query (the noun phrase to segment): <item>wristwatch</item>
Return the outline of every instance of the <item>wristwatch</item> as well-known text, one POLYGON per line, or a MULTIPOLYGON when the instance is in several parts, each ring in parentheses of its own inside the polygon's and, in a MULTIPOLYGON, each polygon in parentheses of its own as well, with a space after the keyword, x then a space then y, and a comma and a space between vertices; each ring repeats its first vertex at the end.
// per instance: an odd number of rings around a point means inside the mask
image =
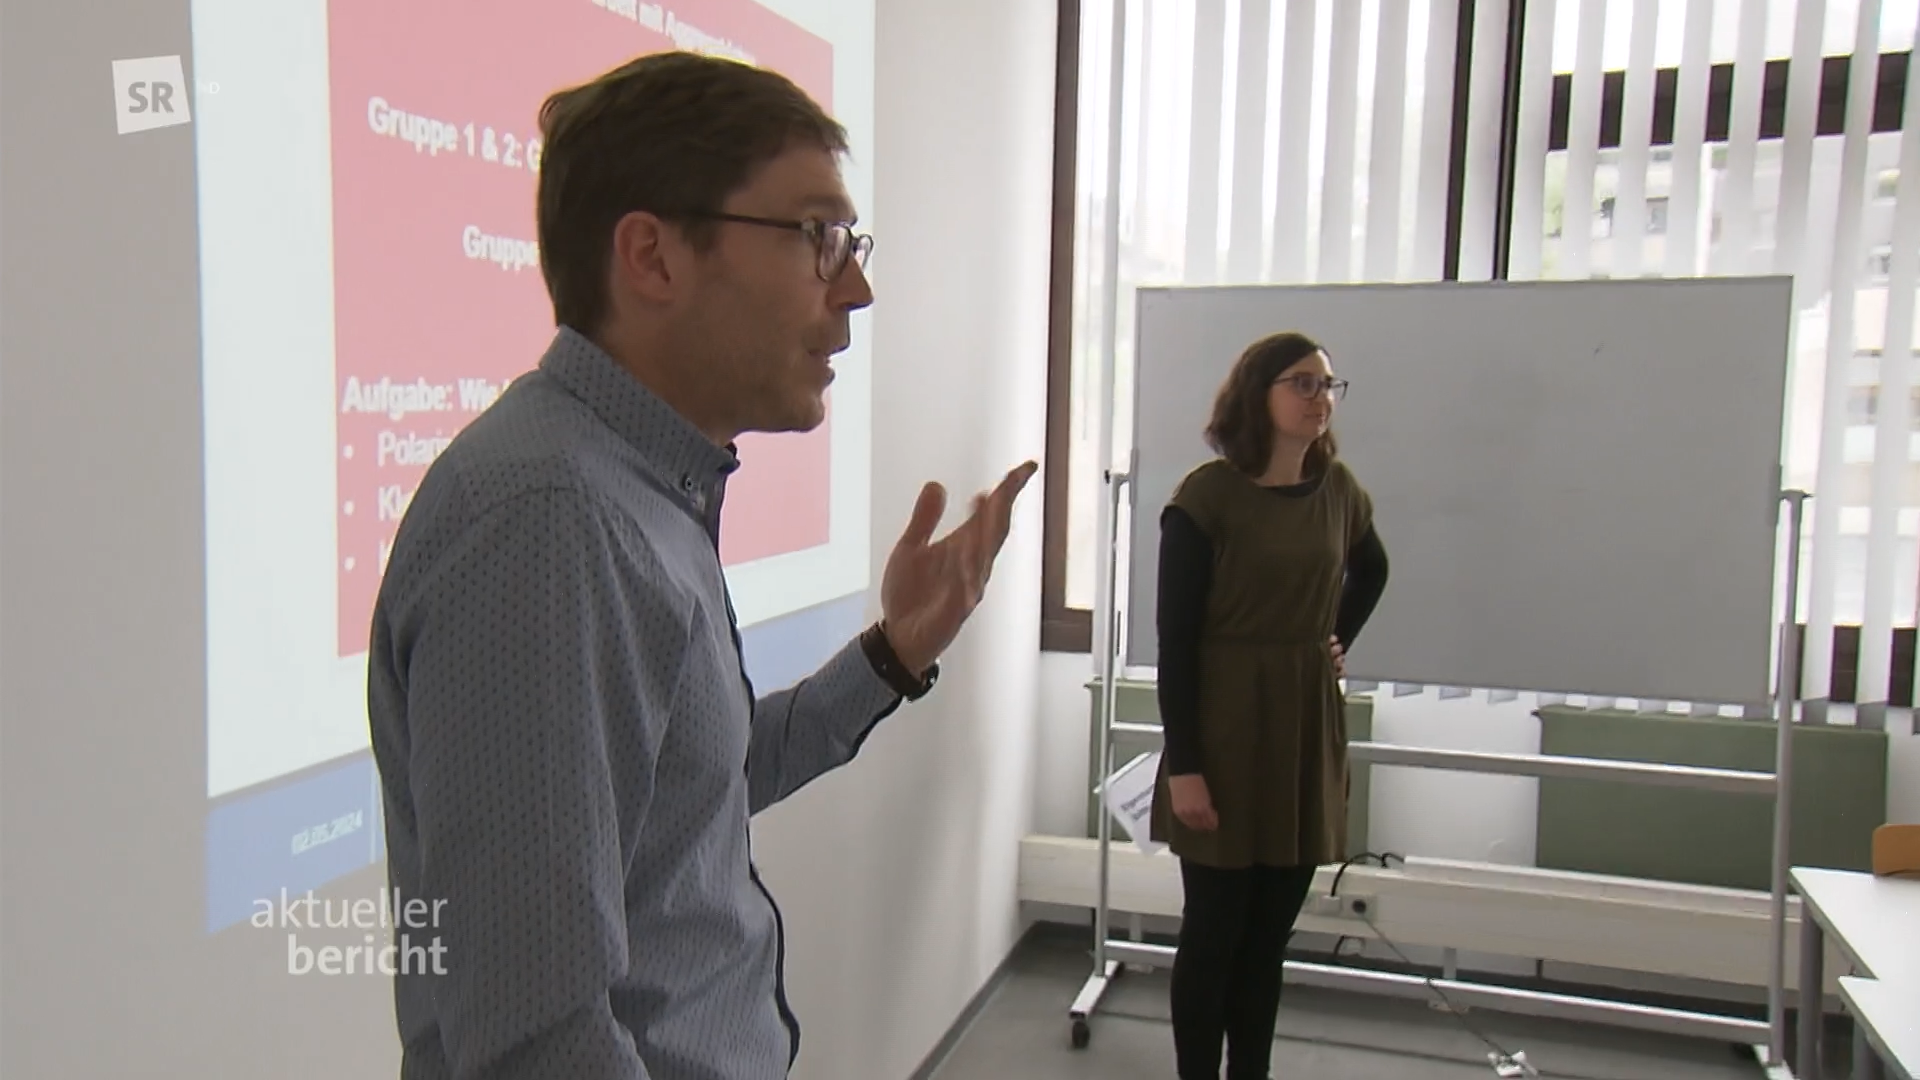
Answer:
POLYGON ((924 672, 916 674, 908 670, 887 639, 883 622, 877 622, 863 632, 860 640, 866 655, 877 673, 894 691, 907 700, 914 701, 924 697, 935 686, 939 673, 939 665, 937 661, 924 672))

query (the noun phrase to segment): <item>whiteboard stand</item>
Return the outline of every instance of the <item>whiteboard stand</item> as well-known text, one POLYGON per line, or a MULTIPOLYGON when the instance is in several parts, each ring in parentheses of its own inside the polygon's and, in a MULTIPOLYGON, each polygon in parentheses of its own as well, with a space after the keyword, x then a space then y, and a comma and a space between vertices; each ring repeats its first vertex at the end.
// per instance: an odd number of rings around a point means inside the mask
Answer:
MULTIPOLYGON (((1781 493, 1788 506, 1788 520, 1785 589, 1774 698, 1777 732, 1774 829, 1770 890, 1771 945, 1768 992, 1769 1042, 1755 1048, 1756 1056, 1772 1080, 1788 1080, 1792 1075, 1786 1057, 1787 1024, 1785 991, 1786 905, 1791 866, 1789 846, 1792 800, 1794 706, 1797 695, 1800 643, 1798 604, 1801 540, 1808 492, 1795 489, 1781 493)), ((1816 1018, 1823 1012, 1823 990, 1818 984, 1810 987, 1802 979, 1797 994, 1802 1012, 1810 1010, 1816 1018)))
MULTIPOLYGON (((1104 556, 1104 570, 1097 592, 1093 643, 1099 651, 1098 774, 1094 783, 1103 785, 1114 770, 1113 720, 1117 689, 1116 666, 1119 649, 1119 615, 1116 600, 1119 562, 1117 548, 1122 493, 1130 479, 1129 474, 1109 469, 1104 474, 1106 497, 1103 503, 1104 533, 1101 543, 1104 556)), ((1090 1018, 1105 992, 1124 969, 1109 953, 1158 949, 1145 943, 1112 941, 1109 930, 1112 831, 1112 816, 1103 805, 1097 815, 1098 873, 1098 897, 1094 917, 1094 970, 1070 1009, 1072 1047, 1083 1049, 1090 1043, 1090 1018)), ((1152 959, 1162 964, 1170 963, 1170 955, 1162 959, 1156 951, 1152 959)))
MULTIPOLYGON (((1720 1040, 1749 1049, 1769 1080, 1794 1080, 1786 1055, 1786 901, 1788 884, 1796 656, 1800 639, 1797 608, 1801 535, 1807 491, 1781 491, 1788 508, 1785 604, 1781 623, 1773 705, 1778 734, 1775 771, 1770 773, 1617 761, 1566 756, 1463 752, 1372 742, 1349 743, 1349 761, 1497 774, 1601 779, 1661 786, 1772 795, 1774 804, 1767 1021, 1659 1008, 1447 978, 1435 979, 1328 964, 1288 960, 1282 967, 1292 983, 1340 990, 1408 995, 1433 985, 1461 1004, 1514 1014, 1561 1018, 1720 1040)), ((1104 563, 1094 611, 1094 643, 1098 653, 1098 785, 1113 773, 1117 673, 1121 626, 1117 590, 1121 510, 1131 473, 1107 469, 1101 544, 1104 563)), ((1097 815, 1098 881, 1094 919, 1093 970, 1070 1008, 1071 1041, 1076 1050, 1091 1044, 1091 1016, 1128 961, 1152 968, 1170 967, 1176 950, 1169 946, 1114 939, 1110 932, 1112 817, 1103 805, 1097 815)), ((1810 996, 1801 988, 1802 1007, 1823 1008, 1817 987, 1810 996)), ((1153 725, 1129 724, 1124 729, 1135 734, 1153 725)))

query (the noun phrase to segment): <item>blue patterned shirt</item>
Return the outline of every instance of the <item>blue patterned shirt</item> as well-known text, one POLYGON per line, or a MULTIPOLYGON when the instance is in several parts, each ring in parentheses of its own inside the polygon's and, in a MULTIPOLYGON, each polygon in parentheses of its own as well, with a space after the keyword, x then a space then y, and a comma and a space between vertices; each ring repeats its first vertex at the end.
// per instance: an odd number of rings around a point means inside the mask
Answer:
POLYGON ((854 756, 867 732, 901 702, 859 643, 851 642, 806 681, 758 699, 745 677, 738 632, 717 552, 719 512, 735 455, 714 444, 582 335, 562 327, 542 361, 452 441, 426 473, 397 534, 376 606, 369 659, 370 738, 382 780, 395 915, 396 1008, 407 1080, 776 1080, 789 1072, 800 1038, 783 990, 784 937, 779 912, 750 862, 749 817, 854 756))

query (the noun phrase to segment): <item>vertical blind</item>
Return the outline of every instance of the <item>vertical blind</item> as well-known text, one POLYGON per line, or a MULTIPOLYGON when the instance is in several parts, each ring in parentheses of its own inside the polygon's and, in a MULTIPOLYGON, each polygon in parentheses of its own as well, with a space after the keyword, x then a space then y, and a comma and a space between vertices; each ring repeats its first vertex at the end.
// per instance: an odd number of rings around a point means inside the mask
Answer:
MULTIPOLYGON (((1920 21, 1920 0, 1526 0, 1514 132, 1507 275, 1516 279, 1788 273, 1797 279, 1786 443, 1788 483, 1814 493, 1803 545, 1804 697, 1833 697, 1835 634, 1858 633, 1858 672, 1843 696, 1882 705, 1914 681, 1911 643, 1896 674, 1896 631, 1911 635, 1920 567, 1920 415, 1916 415, 1916 261, 1920 259, 1920 84, 1908 62, 1920 21)), ((1460 0, 1116 0, 1089 4, 1083 19, 1068 604, 1090 604, 1100 460, 1094 441, 1101 351, 1112 342, 1117 410, 1131 415, 1132 289, 1142 285, 1436 280, 1445 275, 1450 190, 1459 190, 1457 276, 1471 280, 1492 275, 1508 48, 1506 0, 1476 0, 1464 112, 1453 104, 1460 0), (1124 18, 1118 118, 1108 114, 1114 17, 1124 18), (1457 182, 1449 170, 1456 123, 1464 127, 1464 170, 1457 182)), ((1123 465, 1132 450, 1120 424, 1111 464, 1123 465)))
MULTIPOLYGON (((1138 285, 1437 279, 1443 271, 1458 0, 1116 0, 1089 4, 1082 17, 1074 354, 1075 401, 1070 436, 1067 602, 1081 608, 1092 602, 1100 464, 1096 442, 1100 357, 1109 339, 1115 354, 1115 407, 1121 416, 1131 415, 1131 291, 1138 285), (1119 116, 1109 115, 1114 15, 1125 19, 1119 116), (1109 188, 1106 165, 1117 132, 1119 173, 1109 188), (1106 205, 1108 191, 1117 193, 1117 214, 1106 205)), ((1483 110, 1472 141, 1474 169, 1490 196, 1468 205, 1469 228, 1485 232, 1493 222, 1490 195, 1497 162, 1498 115, 1483 110)), ((1115 463, 1125 463, 1132 450, 1123 427, 1112 448, 1115 463)), ((1498 108, 1497 72, 1478 91, 1498 108)), ((1497 31, 1500 2, 1479 4, 1497 31)), ((1499 53, 1498 38, 1482 34, 1479 47, 1499 53)))

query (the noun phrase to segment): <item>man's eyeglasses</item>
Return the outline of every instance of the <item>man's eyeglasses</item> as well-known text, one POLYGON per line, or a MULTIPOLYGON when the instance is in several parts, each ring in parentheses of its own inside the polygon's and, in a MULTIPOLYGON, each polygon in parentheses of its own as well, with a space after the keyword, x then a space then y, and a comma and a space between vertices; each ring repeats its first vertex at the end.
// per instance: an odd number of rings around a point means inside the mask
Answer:
POLYGON ((1349 383, 1343 379, 1303 373, 1284 377, 1274 380, 1279 385, 1286 385, 1303 399, 1312 400, 1325 393, 1333 400, 1338 401, 1344 399, 1349 383))
POLYGON ((718 212, 699 212, 687 216, 708 220, 729 222, 783 229, 800 232, 812 242, 817 251, 816 272, 823 281, 832 282, 840 276, 851 258, 864 270, 874 242, 872 235, 854 233, 850 224, 815 220, 787 220, 718 212))

